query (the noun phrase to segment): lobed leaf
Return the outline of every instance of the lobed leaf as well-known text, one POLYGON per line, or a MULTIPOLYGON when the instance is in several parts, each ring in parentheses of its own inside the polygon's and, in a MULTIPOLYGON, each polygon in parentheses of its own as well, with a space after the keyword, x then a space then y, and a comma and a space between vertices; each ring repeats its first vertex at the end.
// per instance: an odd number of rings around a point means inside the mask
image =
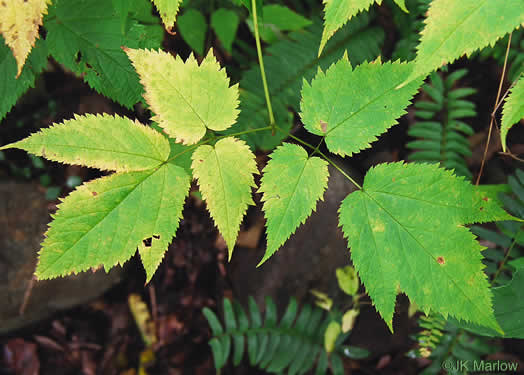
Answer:
POLYGON ((229 250, 229 260, 232 255, 241 222, 248 206, 253 203, 251 192, 252 187, 255 186, 253 175, 258 172, 255 160, 255 156, 245 142, 234 138, 228 137, 218 141, 214 147, 207 145, 199 146, 192 156, 192 166, 194 177, 198 179, 199 187, 208 209, 225 241, 229 250))
POLYGON ((432 164, 413 164, 393 163, 380 165, 367 172, 362 190, 351 194, 343 201, 339 211, 339 219, 350 248, 353 262, 376 308, 391 329, 396 296, 399 291, 404 293, 427 313, 432 311, 493 328, 500 331, 500 327, 494 317, 489 284, 483 271, 481 247, 470 232, 463 225, 469 223, 496 220, 510 220, 514 218, 502 210, 488 192, 471 185, 463 179, 432 164))
POLYGON ((47 8, 52 0, 11 0, 0 2, 0 32, 3 36, 7 45, 10 47, 17 62, 17 68, 16 77, 19 78, 26 60, 31 50, 35 45, 36 40, 38 36, 39 28, 42 24, 44 15, 47 14, 47 8))
POLYGON ((169 141, 158 132, 133 120, 115 115, 94 115, 88 114, 83 116, 75 115, 74 118, 41 130, 23 140, 1 147, 0 149, 19 148, 35 155, 44 157, 50 160, 71 164, 78 164, 103 170, 122 171, 140 171, 154 168, 158 166, 168 158, 170 151, 169 141))
POLYGON ((507 1, 493 0, 432 0, 417 50, 417 55, 414 69, 407 81, 419 76, 425 76, 430 72, 447 63, 452 62, 464 54, 469 56, 475 51, 494 43, 515 28, 524 23, 524 0, 511 0, 507 1))
POLYGON ((501 141, 504 153, 507 148, 506 143, 507 134, 510 128, 516 123, 520 122, 520 120, 524 118, 524 75, 519 78, 519 79, 514 87, 512 88, 510 93, 506 99, 504 104, 501 123, 501 141))
POLYGON ((412 64, 398 62, 381 64, 377 62, 362 64, 353 69, 347 59, 342 58, 328 69, 325 73, 320 70, 310 84, 305 81, 302 89, 301 118, 307 130, 317 135, 324 136, 327 147, 331 152, 341 155, 351 155, 369 147, 371 142, 377 140, 377 136, 385 132, 388 128, 397 123, 396 119, 406 113, 404 109, 410 104, 410 100, 414 96, 422 82, 416 79, 400 89, 395 88, 406 79, 412 68, 412 64))
POLYGON ((103 265, 106 270, 118 264, 122 264, 132 256, 138 248, 147 273, 147 280, 149 281, 160 262, 169 243, 176 232, 182 212, 182 208, 190 186, 190 178, 182 168, 168 163, 156 169, 144 171, 119 173, 97 179, 80 186, 63 200, 49 227, 39 255, 39 260, 35 273, 38 279, 48 279, 82 271, 103 265))
POLYGON ((174 25, 178 11, 180 6, 181 0, 151 0, 157 9, 165 26, 166 30, 170 31, 174 25))
POLYGON ((327 162, 317 157, 309 157, 306 151, 301 146, 285 143, 270 154, 271 159, 264 169, 259 192, 263 193, 262 201, 266 220, 267 248, 264 256, 259 265, 265 262, 270 256, 274 254, 296 229, 299 225, 304 223, 315 208, 317 201, 321 199, 326 188, 329 174, 327 162))
POLYGON ((168 134, 184 144, 195 144, 205 135, 207 128, 218 131, 227 129, 235 122, 238 115, 238 84, 229 88, 229 79, 214 57, 211 51, 199 66, 194 56, 190 56, 184 63, 180 57, 173 57, 169 53, 161 51, 139 50, 125 49, 140 77, 142 83, 145 89, 145 99, 155 114, 153 118, 168 134))

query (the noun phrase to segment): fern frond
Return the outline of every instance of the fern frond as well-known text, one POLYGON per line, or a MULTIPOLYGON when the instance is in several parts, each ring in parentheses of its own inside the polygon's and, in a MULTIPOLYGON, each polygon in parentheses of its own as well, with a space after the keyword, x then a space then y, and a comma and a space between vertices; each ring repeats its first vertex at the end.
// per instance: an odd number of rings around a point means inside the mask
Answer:
MULTIPOLYGON (((372 61, 379 55, 384 38, 383 30, 370 24, 372 17, 369 13, 364 13, 350 21, 348 25, 338 32, 331 40, 321 57, 317 58, 317 51, 322 32, 322 24, 318 21, 306 30, 290 33, 288 39, 272 44, 266 51, 264 58, 265 68, 275 119, 278 126, 287 130, 291 129, 293 116, 290 110, 298 113, 300 102, 300 93, 302 85, 304 79, 309 81, 313 78, 319 67, 325 70, 333 63, 341 58, 346 50, 351 62, 356 65, 365 61, 372 61)), ((236 124, 222 134, 230 134, 242 131, 264 127, 268 125, 268 116, 258 64, 254 66, 245 73, 240 83, 240 107, 241 111, 236 124)), ((273 135, 268 131, 254 133, 241 136, 251 147, 266 150, 270 150, 278 146, 286 135, 279 132, 273 135)))
POLYGON ((424 19, 425 15, 428 10, 431 0, 408 0, 406 3, 409 13, 404 12, 403 10, 393 4, 393 1, 388 1, 393 15, 393 20, 398 29, 400 36, 395 46, 392 56, 392 60, 397 60, 410 61, 415 59, 416 55, 416 47, 419 43, 420 33, 424 27, 424 19))
MULTIPOLYGON (((499 270, 496 278, 493 283, 493 286, 503 285, 511 280, 511 272, 521 264, 524 264, 524 226, 521 222, 513 221, 496 222, 497 231, 478 226, 472 226, 471 231, 486 243, 484 244, 489 247, 483 252, 486 266, 485 271, 488 275, 492 276, 499 270)), ((517 170, 515 176, 509 176, 508 181, 510 192, 509 194, 500 194, 500 199, 503 203, 505 209, 516 217, 524 219, 524 170, 517 170)))
POLYGON ((474 371, 473 366, 473 361, 479 361, 485 356, 496 352, 499 348, 493 340, 487 337, 477 336, 457 327, 443 318, 439 315, 432 315, 419 317, 419 324, 423 329, 416 337, 420 348, 409 353, 410 356, 415 356, 428 358, 432 361, 431 365, 424 369, 421 373, 423 375, 434 375, 442 373, 442 369, 451 374, 457 374, 468 373, 468 371, 474 371))
POLYGON ((334 351, 328 354, 323 347, 324 331, 332 318, 324 315, 324 311, 320 308, 304 305, 299 311, 297 301, 292 297, 280 321, 278 318, 275 304, 270 297, 266 297, 265 315, 263 320, 260 310, 251 296, 248 305, 248 314, 236 300, 232 304, 228 299, 224 299, 224 327, 214 312, 208 308, 204 308, 203 312, 210 325, 213 336, 209 343, 212 350, 216 369, 222 368, 231 355, 233 366, 239 365, 245 353, 246 345, 250 365, 255 366, 271 373, 303 374, 313 368, 316 361, 316 373, 325 374, 329 365, 335 375, 343 373, 341 340, 337 340, 334 351))
POLYGON ((439 163, 446 168, 455 170, 456 174, 470 178, 473 174, 468 170, 465 158, 471 156, 470 146, 466 137, 472 135, 474 131, 471 126, 461 120, 465 118, 476 116, 475 105, 466 98, 475 93, 475 89, 463 87, 459 88, 455 87, 458 80, 467 74, 467 70, 461 69, 447 75, 444 79, 437 73, 431 73, 431 83, 424 86, 423 91, 427 96, 427 100, 420 100, 415 103, 415 115, 419 120, 409 129, 408 134, 417 139, 407 143, 406 147, 415 151, 408 156, 408 160, 439 163))

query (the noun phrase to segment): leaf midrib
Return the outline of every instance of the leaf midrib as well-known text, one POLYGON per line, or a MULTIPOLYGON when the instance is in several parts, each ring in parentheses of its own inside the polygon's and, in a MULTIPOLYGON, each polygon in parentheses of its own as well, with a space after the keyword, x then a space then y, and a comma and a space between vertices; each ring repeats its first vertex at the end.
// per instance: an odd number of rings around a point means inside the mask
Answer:
MULTIPOLYGON (((362 190, 363 193, 367 196, 394 221, 396 222, 398 226, 402 228, 424 251, 426 254, 436 262, 438 261, 433 256, 407 228, 399 222, 393 214, 392 214, 377 201, 373 196, 362 190)), ((493 318, 485 314, 483 309, 479 308, 476 304, 474 299, 470 299, 468 295, 462 290, 459 284, 447 273, 445 269, 442 269, 442 271, 446 276, 453 284, 470 303, 475 306, 478 311, 485 317, 487 321, 491 321, 493 318)))
MULTIPOLYGON (((159 168, 157 168, 147 175, 132 188, 122 199, 122 200, 105 213, 105 215, 92 227, 81 236, 75 242, 62 252, 59 257, 58 257, 42 271, 39 271, 38 274, 42 275, 53 266, 75 246, 80 241, 99 225, 104 221, 107 216, 121 205, 129 196, 132 193, 147 179, 153 175, 157 172, 159 168)), ((112 189, 104 191, 105 194, 112 189)), ((48 278, 53 276, 44 276, 44 278, 48 278)), ((115 188, 121 188, 121 186, 117 186, 115 188)), ((53 229, 51 226, 49 230, 53 229)), ((57 217, 55 220, 59 218, 57 217)))

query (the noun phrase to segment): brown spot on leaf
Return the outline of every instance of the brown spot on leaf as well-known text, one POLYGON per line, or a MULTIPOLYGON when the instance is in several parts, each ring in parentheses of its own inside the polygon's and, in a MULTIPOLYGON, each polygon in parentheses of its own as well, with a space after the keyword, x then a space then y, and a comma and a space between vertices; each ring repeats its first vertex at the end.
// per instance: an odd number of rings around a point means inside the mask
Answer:
POLYGON ((488 202, 489 200, 489 198, 488 197, 484 197, 483 199, 482 197, 482 200, 488 202))
POLYGON ((445 264, 445 260, 442 256, 438 256, 440 257, 437 257, 437 262, 442 265, 443 264, 445 264))
POLYGON ((160 235, 153 235, 152 237, 155 239, 160 239, 160 235))
POLYGON ((152 238, 150 237, 143 240, 143 242, 144 246, 147 247, 151 247, 152 242, 152 238))
POLYGON ((319 121, 321 129, 325 134, 327 132, 327 128, 328 126, 327 122, 321 120, 319 121))
POLYGON ((97 196, 99 194, 97 192, 93 191, 92 194, 93 196, 97 196))
POLYGON ((479 209, 481 212, 484 208, 485 207, 480 207, 479 209))

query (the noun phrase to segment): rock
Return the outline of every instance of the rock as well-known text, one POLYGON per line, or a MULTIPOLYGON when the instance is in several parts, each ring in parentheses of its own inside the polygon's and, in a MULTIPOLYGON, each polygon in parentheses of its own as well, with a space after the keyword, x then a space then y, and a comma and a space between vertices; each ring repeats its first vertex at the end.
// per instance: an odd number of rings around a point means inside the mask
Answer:
POLYGON ((329 293, 333 296, 339 294, 335 273, 336 268, 350 264, 350 256, 346 242, 338 225, 338 209, 342 200, 355 189, 352 183, 330 166, 330 176, 327 189, 324 195, 324 200, 317 203, 316 210, 286 243, 266 262, 261 267, 255 268, 265 252, 265 239, 261 241, 260 246, 256 249, 236 248, 228 270, 233 282, 233 288, 240 301, 245 303, 249 295, 253 295, 259 306, 263 306, 264 296, 272 296, 280 310, 288 304, 290 296, 295 296, 299 301, 311 301, 309 289, 316 289, 329 293))
POLYGON ((28 286, 32 279, 37 259, 37 253, 49 220, 48 203, 45 199, 44 194, 31 184, 3 183, 0 187, 0 298, 3 302, 0 306, 0 334, 4 334, 23 327, 49 317, 54 313, 86 302, 100 295, 118 282, 121 277, 121 268, 116 268, 107 274, 102 270, 95 272, 85 272, 78 275, 50 280, 40 281, 35 280, 23 314, 19 314, 28 286))

